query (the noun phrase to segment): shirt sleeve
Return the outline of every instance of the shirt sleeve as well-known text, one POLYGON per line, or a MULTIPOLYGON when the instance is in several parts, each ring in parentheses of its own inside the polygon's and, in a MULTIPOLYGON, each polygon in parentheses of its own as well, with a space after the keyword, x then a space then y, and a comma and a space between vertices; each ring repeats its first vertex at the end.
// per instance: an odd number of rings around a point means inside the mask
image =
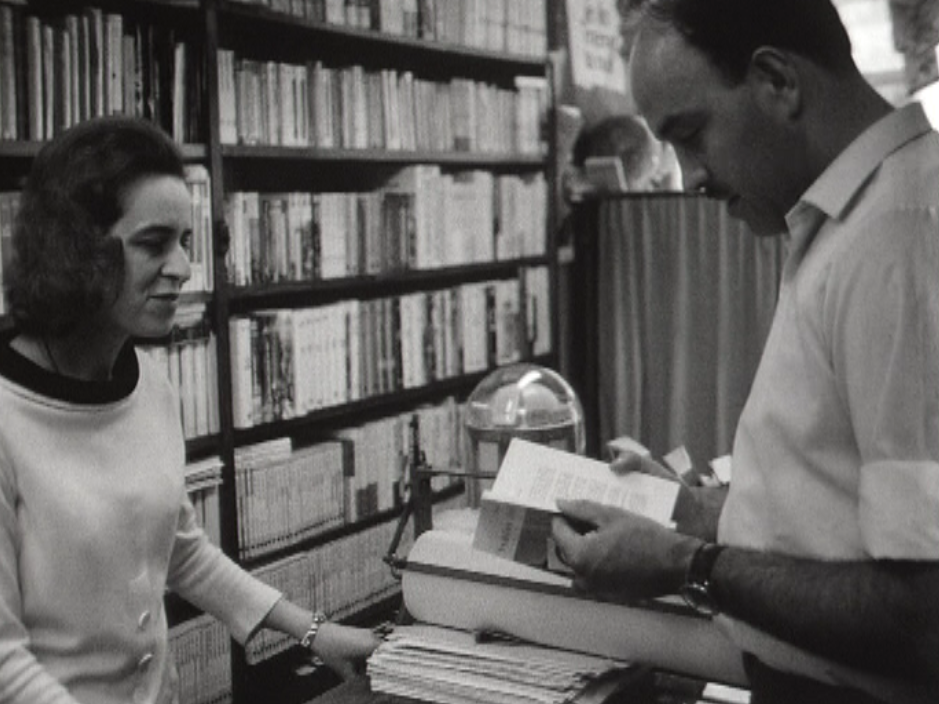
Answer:
POLYGON ((29 649, 30 637, 22 616, 23 602, 18 571, 18 524, 16 518, 16 484, 6 457, 0 455, 0 700, 6 704, 78 704, 59 681, 48 672, 29 649))
POLYGON ((831 335, 832 364, 858 440, 861 464, 858 490, 860 530, 866 548, 873 558, 935 560, 939 552, 939 315, 939 224, 936 213, 923 208, 891 210, 875 220, 837 263, 825 304, 831 335))
POLYGON ((169 566, 168 585, 186 600, 217 618, 227 626, 236 640, 243 645, 253 635, 272 608, 283 597, 282 593, 253 576, 236 564, 209 540, 197 522, 192 504, 186 494, 180 507, 176 539, 169 566))

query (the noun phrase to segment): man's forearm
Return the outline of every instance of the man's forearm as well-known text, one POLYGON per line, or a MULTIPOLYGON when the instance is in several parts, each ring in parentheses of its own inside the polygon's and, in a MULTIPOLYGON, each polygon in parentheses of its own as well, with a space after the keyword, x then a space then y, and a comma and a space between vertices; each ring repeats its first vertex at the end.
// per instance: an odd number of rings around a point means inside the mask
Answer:
POLYGON ((721 554, 711 575, 718 601, 725 613, 805 650, 860 670, 921 683, 939 692, 939 563, 863 562, 822 562, 731 548, 721 554))

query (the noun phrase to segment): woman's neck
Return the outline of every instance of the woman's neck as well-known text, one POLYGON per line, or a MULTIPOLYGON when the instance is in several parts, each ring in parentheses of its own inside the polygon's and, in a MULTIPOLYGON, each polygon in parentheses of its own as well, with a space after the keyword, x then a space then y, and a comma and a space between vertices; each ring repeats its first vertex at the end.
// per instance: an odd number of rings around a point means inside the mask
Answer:
POLYGON ((107 340, 97 337, 80 334, 58 337, 28 333, 19 334, 10 345, 18 352, 40 367, 59 375, 87 381, 105 381, 111 379, 115 363, 127 339, 115 340, 107 340))

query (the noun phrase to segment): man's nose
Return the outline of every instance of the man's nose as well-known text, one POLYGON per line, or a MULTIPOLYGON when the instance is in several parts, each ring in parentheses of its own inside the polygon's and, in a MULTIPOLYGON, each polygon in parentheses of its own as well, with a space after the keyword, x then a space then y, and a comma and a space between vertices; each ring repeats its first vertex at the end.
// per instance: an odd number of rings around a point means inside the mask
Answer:
POLYGON ((700 161, 683 153, 679 150, 675 150, 681 170, 683 190, 691 192, 705 192, 709 178, 709 174, 707 170, 700 161))

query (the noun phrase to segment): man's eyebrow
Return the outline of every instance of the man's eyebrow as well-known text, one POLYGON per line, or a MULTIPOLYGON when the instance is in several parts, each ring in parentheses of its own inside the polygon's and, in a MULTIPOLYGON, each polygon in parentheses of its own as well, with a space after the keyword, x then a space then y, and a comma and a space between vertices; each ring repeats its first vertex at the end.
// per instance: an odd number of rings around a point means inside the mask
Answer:
POLYGON ((659 140, 668 141, 675 138, 675 132, 680 133, 685 130, 690 126, 695 127, 699 126, 701 122, 701 113, 697 112, 690 112, 670 115, 664 118, 657 129, 653 129, 653 132, 659 140))

